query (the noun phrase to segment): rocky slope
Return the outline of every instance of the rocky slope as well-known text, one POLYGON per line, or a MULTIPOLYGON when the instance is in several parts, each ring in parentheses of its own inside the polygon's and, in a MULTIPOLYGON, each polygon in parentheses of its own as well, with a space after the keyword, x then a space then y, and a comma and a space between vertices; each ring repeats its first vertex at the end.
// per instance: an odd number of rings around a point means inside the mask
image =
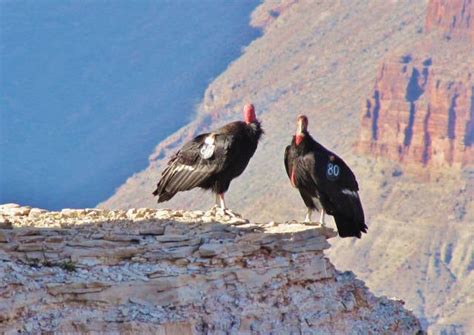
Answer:
POLYGON ((276 334, 303 333, 307 334, 344 333, 359 334, 378 333, 414 334, 421 331, 419 322, 412 313, 404 309, 401 301, 375 297, 351 272, 338 272, 322 252, 329 247, 327 239, 336 235, 331 229, 297 224, 254 224, 242 219, 216 216, 210 213, 145 209, 133 209, 126 212, 91 209, 50 212, 9 204, 0 208, 0 333, 77 332, 101 332, 179 334, 276 334))
MULTIPOLYGON (((264 34, 245 49, 243 55, 209 86, 193 121, 158 145, 150 157, 150 167, 130 177, 102 207, 110 208, 157 207, 151 193, 170 154, 195 135, 241 117, 241 108, 245 102, 253 101, 266 133, 254 157, 241 177, 232 183, 227 199, 230 206, 253 220, 260 221, 298 219, 304 218, 304 204, 289 183, 283 164, 283 152, 294 131, 294 120, 299 113, 307 114, 310 120, 309 129, 320 142, 341 155, 357 175, 370 232, 359 241, 335 239, 328 253, 337 267, 354 270, 377 294, 395 294, 404 299, 432 332, 462 333, 474 328, 472 315, 469 311, 474 309, 474 266, 473 241, 474 207, 474 168, 461 164, 462 158, 453 159, 453 168, 440 166, 426 178, 420 178, 419 165, 412 166, 394 159, 377 159, 371 154, 362 154, 354 148, 364 128, 360 123, 360 114, 366 112, 367 102, 374 94, 374 79, 381 70, 376 67, 396 55, 392 69, 401 83, 386 84, 389 90, 402 89, 392 95, 401 97, 405 114, 408 110, 404 95, 407 85, 400 61, 408 50, 415 50, 421 40, 436 41, 446 32, 439 27, 425 33, 427 12, 434 2, 416 1, 327 1, 266 1, 254 11, 251 23, 264 29, 264 34)), ((456 100, 456 106, 465 106, 469 91, 455 83, 448 93, 450 71, 459 69, 459 81, 466 81, 465 63, 470 64, 469 54, 448 53, 464 44, 453 38, 439 44, 431 43, 436 52, 445 47, 445 56, 432 59, 430 78, 441 78, 443 92, 432 106, 443 106, 457 91, 467 96, 456 100), (450 63, 450 58, 460 65, 443 70, 442 65, 450 63)), ((197 190, 178 195, 164 206, 171 208, 205 209, 213 205, 212 197, 197 190)), ((415 68, 422 73, 430 54, 413 54, 407 66, 408 75, 415 68)), ((427 92, 416 101, 417 109, 426 111, 427 97, 433 95, 427 92)), ((451 129, 457 135, 456 142, 467 132, 459 124, 451 129)), ((414 118, 414 129, 420 129, 419 118, 414 118)), ((418 149, 412 151, 410 158, 420 157, 418 149)), ((413 143, 423 138, 417 131, 413 143)), ((444 119, 437 111, 436 119, 444 119)))
POLYGON ((420 167, 417 171, 428 175, 433 169, 447 166, 458 167, 474 164, 474 30, 470 17, 474 17, 474 6, 470 0, 462 0, 446 2, 431 0, 428 5, 424 36, 413 46, 392 55, 383 61, 379 68, 373 91, 366 101, 366 107, 362 114, 362 126, 358 147, 362 152, 420 167))

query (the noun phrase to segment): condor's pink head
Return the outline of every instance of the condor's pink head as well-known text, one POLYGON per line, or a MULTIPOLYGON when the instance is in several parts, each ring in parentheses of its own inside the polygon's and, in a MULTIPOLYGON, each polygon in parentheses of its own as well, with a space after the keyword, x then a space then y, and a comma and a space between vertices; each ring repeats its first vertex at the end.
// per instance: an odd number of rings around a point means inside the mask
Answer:
POLYGON ((297 128, 295 136, 295 141, 296 145, 298 145, 302 142, 306 132, 307 132, 308 122, 308 118, 304 115, 299 115, 297 118, 297 128))
POLYGON ((257 121, 255 113, 255 109, 253 105, 254 104, 246 104, 244 107, 244 119, 247 124, 249 124, 257 121))

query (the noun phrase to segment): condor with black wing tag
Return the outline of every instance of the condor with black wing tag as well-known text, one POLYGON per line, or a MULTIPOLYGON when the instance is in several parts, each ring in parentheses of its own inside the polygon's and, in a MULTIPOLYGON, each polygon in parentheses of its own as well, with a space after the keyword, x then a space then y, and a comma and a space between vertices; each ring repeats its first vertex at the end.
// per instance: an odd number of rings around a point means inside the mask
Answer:
POLYGON ((340 237, 361 237, 361 233, 367 232, 362 205, 358 194, 359 186, 353 173, 343 160, 335 154, 324 147, 313 139, 307 130, 308 120, 306 116, 302 115, 297 118, 297 131, 290 145, 286 147, 284 160, 287 173, 292 185, 298 189, 307 209, 306 222, 311 222, 311 214, 315 209, 321 212, 320 222, 324 225, 324 213, 334 216, 338 231, 340 237))

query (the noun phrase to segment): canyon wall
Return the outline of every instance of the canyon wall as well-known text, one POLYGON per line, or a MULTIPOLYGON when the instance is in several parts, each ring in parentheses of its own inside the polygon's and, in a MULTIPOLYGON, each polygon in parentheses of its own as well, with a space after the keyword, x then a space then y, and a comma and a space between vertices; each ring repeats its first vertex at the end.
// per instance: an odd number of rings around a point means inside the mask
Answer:
POLYGON ((451 0, 447 1, 437 0, 430 0, 428 4, 425 25, 426 32, 437 31, 441 31, 445 37, 450 38, 462 39, 474 41, 474 5, 472 0, 451 0))
POLYGON ((430 165, 440 166, 451 165, 465 166, 474 162, 474 88, 473 73, 468 71, 462 76, 452 80, 439 77, 432 58, 414 58, 410 55, 400 57, 384 61, 379 70, 372 96, 367 99, 361 122, 361 133, 358 146, 364 151, 390 159, 394 159, 406 163, 413 163, 425 166, 430 165))
POLYGON ((363 152, 388 159, 399 161, 407 165, 424 167, 465 166, 474 164, 474 27, 471 23, 474 9, 470 0, 444 1, 432 0, 428 5, 424 36, 412 47, 387 57, 379 67, 373 90, 363 106, 360 136, 357 146, 363 152))

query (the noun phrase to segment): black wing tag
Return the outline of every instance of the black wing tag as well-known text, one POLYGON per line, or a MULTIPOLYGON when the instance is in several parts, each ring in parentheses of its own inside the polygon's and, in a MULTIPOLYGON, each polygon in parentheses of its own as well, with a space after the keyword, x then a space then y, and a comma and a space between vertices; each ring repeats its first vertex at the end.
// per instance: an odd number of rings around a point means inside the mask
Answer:
POLYGON ((209 159, 213 156, 215 149, 215 139, 213 135, 209 135, 205 140, 204 144, 201 148, 200 150, 200 154, 203 159, 209 159))
POLYGON ((335 180, 339 179, 340 175, 340 169, 339 165, 329 162, 327 166, 326 173, 326 178, 331 181, 335 181, 335 180))

